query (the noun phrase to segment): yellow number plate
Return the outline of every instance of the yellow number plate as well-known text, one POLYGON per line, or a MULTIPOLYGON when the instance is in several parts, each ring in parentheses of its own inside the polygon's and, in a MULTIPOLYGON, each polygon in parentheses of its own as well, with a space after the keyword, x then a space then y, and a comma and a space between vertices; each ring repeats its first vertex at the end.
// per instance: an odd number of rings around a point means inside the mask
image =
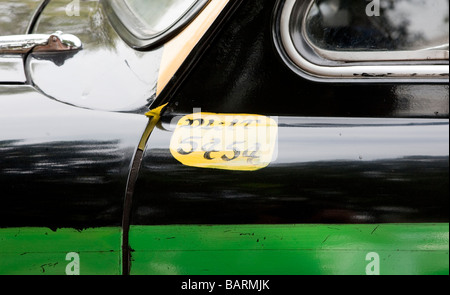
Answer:
POLYGON ((262 115, 197 113, 185 116, 179 120, 171 140, 170 149, 172 155, 182 164, 193 167, 231 170, 254 171, 268 166, 274 157, 278 130, 277 122, 271 118, 262 115))

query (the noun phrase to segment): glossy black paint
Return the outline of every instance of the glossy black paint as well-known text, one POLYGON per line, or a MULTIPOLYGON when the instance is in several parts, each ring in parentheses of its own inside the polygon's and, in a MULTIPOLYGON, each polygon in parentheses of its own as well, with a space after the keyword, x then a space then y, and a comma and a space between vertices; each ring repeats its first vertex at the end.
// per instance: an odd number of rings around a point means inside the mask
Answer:
MULTIPOLYGON (((169 124, 164 124, 152 134, 144 157, 140 175, 136 185, 133 201, 132 224, 144 225, 189 224, 276 224, 329 223, 395 223, 448 222, 449 189, 448 120, 431 120, 340 119, 279 117, 278 157, 267 167, 255 172, 229 171, 188 167, 181 164, 170 154, 169 145, 173 130, 169 124)), ((167 123, 171 117, 165 117, 167 123)))
MULTIPOLYGON (((192 168, 182 165, 173 158, 168 148, 172 130, 156 129, 150 138, 134 193, 131 224, 222 224, 448 222, 448 89, 448 84, 328 84, 311 82, 298 76, 287 68, 275 50, 271 34, 274 0, 245 1, 230 21, 226 23, 214 42, 200 45, 209 48, 189 75, 184 74, 184 83, 179 87, 180 72, 173 78, 171 87, 158 98, 153 106, 170 101, 164 120, 168 122, 175 114, 192 112, 193 108, 222 113, 244 113, 284 116, 279 122, 280 131, 278 157, 269 167, 253 173, 192 168), (431 118, 440 120, 390 122, 389 118, 431 118), (368 119, 352 123, 352 118, 382 118, 376 121, 368 119), (322 117, 345 118, 337 123, 322 117), (319 134, 315 140, 307 136, 311 132, 319 134)), ((63 9, 67 3, 61 0, 54 0, 45 8, 34 32, 50 33, 57 29, 81 35, 85 46, 84 50, 58 64, 54 60, 30 56, 27 62, 29 81, 55 101, 29 86, 0 86, 0 179, 3 203, 0 210, 0 227, 31 226, 80 228, 121 225, 127 181, 136 149, 148 120, 143 114, 153 101, 162 48, 149 52, 137 52, 125 44, 110 25, 102 7, 97 1, 83 1, 85 9, 80 17, 68 17, 63 9), (137 115, 95 110, 131 112, 137 115)), ((193 54, 186 64, 193 65, 193 54)))
POLYGON ((48 227, 52 229, 63 228, 84 228, 106 226, 121 226, 126 185, 133 157, 148 120, 141 115, 100 112, 76 108, 50 99, 28 86, 0 86, 0 179, 2 206, 0 206, 0 227, 48 227))
POLYGON ((227 171, 187 167, 175 160, 168 149, 173 128, 164 124, 151 135, 133 197, 132 224, 252 224, 305 223, 381 223, 448 222, 449 188, 448 117, 449 91, 448 84, 416 84, 400 83, 340 84, 312 82, 297 75, 286 66, 273 45, 272 22, 275 0, 245 1, 225 25, 197 65, 176 92, 165 92, 154 104, 170 103, 163 119, 167 123, 177 114, 188 114, 199 108, 204 112, 229 113, 242 113, 279 116, 278 158, 268 167, 256 172, 227 171))

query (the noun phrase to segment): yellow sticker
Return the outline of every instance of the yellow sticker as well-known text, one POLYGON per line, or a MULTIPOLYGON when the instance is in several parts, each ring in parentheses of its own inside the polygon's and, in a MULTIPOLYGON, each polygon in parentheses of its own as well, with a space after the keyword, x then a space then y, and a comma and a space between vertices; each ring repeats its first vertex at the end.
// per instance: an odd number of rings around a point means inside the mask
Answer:
POLYGON ((179 120, 171 140, 170 147, 171 154, 182 164, 193 167, 231 170, 252 171, 258 170, 268 166, 273 159, 278 130, 277 122, 271 118, 259 115, 233 114, 195 113, 185 116, 179 120))

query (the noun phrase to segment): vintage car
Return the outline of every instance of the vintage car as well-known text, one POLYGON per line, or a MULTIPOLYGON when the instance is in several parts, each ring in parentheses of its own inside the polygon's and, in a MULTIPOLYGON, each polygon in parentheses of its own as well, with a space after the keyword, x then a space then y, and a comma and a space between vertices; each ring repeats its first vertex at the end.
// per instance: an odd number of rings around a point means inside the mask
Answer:
POLYGON ((28 0, 0 2, 0 274, 115 275, 332 275, 449 274, 449 0, 255 0, 251 1, 231 0, 28 0))

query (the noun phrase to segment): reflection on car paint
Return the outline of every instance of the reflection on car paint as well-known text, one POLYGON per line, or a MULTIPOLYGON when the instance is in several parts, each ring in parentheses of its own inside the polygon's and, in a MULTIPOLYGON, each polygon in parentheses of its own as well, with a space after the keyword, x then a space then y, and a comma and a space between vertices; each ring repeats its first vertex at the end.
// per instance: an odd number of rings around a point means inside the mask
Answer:
POLYGON ((33 33, 46 33, 54 31, 54 23, 58 23, 58 30, 71 33, 79 37, 83 43, 83 50, 70 59, 65 61, 64 66, 58 65, 37 55, 30 55, 27 65, 31 80, 43 93, 59 101, 84 108, 107 111, 115 111, 139 113, 144 114, 155 98, 158 76, 163 47, 149 52, 138 52, 128 46, 120 38, 111 26, 100 2, 93 0, 83 2, 80 6, 80 16, 67 17, 65 11, 60 9, 66 5, 65 1, 59 0, 50 2, 45 8, 33 33), (55 83, 60 87, 54 87, 55 83))

